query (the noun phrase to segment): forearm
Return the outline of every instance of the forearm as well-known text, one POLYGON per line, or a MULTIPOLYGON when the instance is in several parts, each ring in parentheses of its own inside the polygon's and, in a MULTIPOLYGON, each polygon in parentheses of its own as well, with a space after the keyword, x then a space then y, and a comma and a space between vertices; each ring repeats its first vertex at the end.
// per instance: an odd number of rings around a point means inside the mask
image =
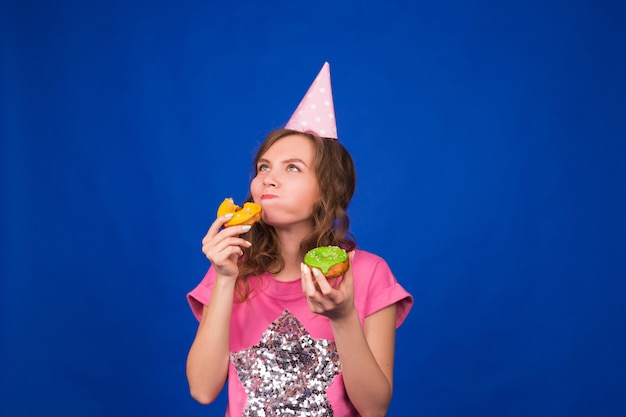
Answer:
POLYGON ((233 300, 233 282, 216 280, 212 295, 208 305, 204 307, 202 317, 193 343, 190 349, 187 360, 187 375, 191 396, 200 403, 207 404, 215 400, 221 391, 227 378, 229 359, 230 324, 233 300))
POLYGON ((375 416, 385 416, 392 396, 391 372, 392 364, 388 364, 388 376, 383 370, 376 360, 368 344, 356 310, 353 310, 348 316, 339 320, 332 320, 331 323, 340 359, 345 387, 351 402, 363 417, 375 416))

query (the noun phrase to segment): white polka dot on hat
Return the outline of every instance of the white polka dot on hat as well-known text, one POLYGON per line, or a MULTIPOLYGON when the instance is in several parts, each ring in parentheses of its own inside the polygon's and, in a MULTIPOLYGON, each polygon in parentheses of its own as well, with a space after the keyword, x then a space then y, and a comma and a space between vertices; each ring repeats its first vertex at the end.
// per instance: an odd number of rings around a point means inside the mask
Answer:
POLYGON ((285 126, 285 128, 300 131, 313 131, 323 137, 334 139, 338 139, 334 110, 331 85, 329 63, 326 62, 315 79, 294 113, 285 126))

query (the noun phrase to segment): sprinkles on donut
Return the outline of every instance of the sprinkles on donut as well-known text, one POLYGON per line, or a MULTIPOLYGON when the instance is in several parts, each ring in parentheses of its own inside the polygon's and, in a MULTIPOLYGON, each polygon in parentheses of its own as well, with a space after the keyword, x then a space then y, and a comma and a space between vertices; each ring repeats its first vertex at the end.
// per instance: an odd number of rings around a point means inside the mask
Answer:
POLYGON ((261 218, 261 206, 252 202, 245 202, 242 208, 234 203, 233 199, 229 197, 222 202, 218 208, 217 213, 217 217, 232 213, 233 217, 222 226, 227 227, 239 225, 252 225, 261 218))
POLYGON ((311 268, 318 268, 323 273, 326 278, 336 278, 342 276, 347 270, 349 266, 349 260, 347 252, 343 249, 337 246, 325 246, 315 248, 307 252, 304 258, 304 263, 311 268))

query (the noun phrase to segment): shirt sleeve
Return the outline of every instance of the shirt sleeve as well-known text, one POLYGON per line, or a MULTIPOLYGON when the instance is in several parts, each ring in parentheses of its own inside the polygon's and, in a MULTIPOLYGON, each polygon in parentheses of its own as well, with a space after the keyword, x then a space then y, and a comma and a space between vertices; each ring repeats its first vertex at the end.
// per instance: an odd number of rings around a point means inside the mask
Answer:
POLYGON ((396 327, 399 327, 405 320, 413 304, 413 298, 398 282, 385 260, 376 255, 363 251, 357 251, 353 263, 353 273, 355 289, 355 302, 363 317, 364 318, 395 303, 397 308, 396 317, 396 327))
POLYGON ((187 295, 187 299, 192 312, 198 321, 201 321, 203 306, 208 304, 214 285, 216 273, 213 267, 211 266, 200 283, 190 292, 187 295))

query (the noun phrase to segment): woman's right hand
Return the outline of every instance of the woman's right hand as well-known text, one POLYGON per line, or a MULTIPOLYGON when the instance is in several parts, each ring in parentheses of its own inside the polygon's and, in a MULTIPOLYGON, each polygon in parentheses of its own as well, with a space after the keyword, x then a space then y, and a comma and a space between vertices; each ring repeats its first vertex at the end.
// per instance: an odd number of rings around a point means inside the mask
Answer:
POLYGON ((238 266, 239 257, 243 255, 242 247, 250 247, 252 243, 238 236, 248 231, 252 226, 234 226, 222 228, 225 223, 232 217, 232 213, 219 217, 215 220, 202 240, 202 251, 206 256, 216 271, 218 276, 224 276, 236 279, 239 273, 238 266))

